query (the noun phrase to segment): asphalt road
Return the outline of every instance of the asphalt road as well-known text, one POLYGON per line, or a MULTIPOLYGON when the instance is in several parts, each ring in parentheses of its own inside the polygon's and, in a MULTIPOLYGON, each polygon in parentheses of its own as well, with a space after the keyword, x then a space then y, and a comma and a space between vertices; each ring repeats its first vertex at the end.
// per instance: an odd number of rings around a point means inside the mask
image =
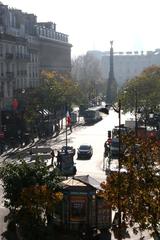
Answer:
MULTIPOLYGON (((93 148, 93 157, 89 160, 81 160, 77 159, 77 154, 75 155, 74 160, 77 170, 77 175, 89 175, 94 178, 101 182, 106 179, 105 171, 104 173, 103 168, 103 163, 104 143, 107 139, 108 130, 112 130, 113 127, 119 123, 118 118, 118 114, 111 110, 109 115, 103 115, 103 120, 91 126, 86 126, 82 124, 83 122, 77 127, 73 128, 72 133, 68 130, 67 139, 67 144, 73 146, 77 150, 80 144, 87 143, 91 144, 93 148)), ((38 145, 42 147, 48 146, 54 149, 56 153, 62 146, 66 144, 66 135, 65 131, 56 138, 52 138, 42 142, 38 145)), ((5 230, 6 226, 4 222, 4 217, 9 211, 3 207, 3 194, 2 187, 0 184, 0 234, 5 230)), ((128 235, 128 239, 137 240, 140 238, 140 235, 132 235, 132 232, 130 231, 130 235, 128 235)), ((124 123, 126 118, 127 120, 131 115, 125 115, 121 114, 121 122, 124 123)), ((147 233, 145 236, 145 240, 152 240, 147 233)), ((112 166, 116 168, 117 162, 115 161, 112 166)), ((52 163, 49 159, 48 164, 52 163)), ((113 234, 112 239, 115 239, 113 234)), ((3 159, 1 156, 1 162, 3 159)), ((11 159, 14 161, 16 159, 11 159)))

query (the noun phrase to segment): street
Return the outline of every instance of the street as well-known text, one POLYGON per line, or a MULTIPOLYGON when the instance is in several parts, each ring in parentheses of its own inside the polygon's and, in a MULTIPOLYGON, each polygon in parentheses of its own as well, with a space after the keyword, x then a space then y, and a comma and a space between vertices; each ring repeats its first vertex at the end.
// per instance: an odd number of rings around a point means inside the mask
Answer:
MULTIPOLYGON (((103 120, 93 125, 89 126, 84 125, 80 125, 74 128, 71 134, 69 129, 68 131, 67 138, 67 145, 75 147, 76 151, 80 144, 87 143, 92 145, 93 149, 93 156, 88 160, 81 160, 77 159, 77 153, 74 157, 74 161, 76 165, 77 171, 77 175, 89 175, 94 178, 101 182, 106 179, 105 171, 103 171, 103 159, 104 147, 104 143, 108 136, 108 130, 112 130, 113 126, 118 125, 118 114, 112 110, 108 115, 103 114, 103 120)), ((55 151, 59 150, 62 146, 66 144, 66 136, 65 132, 59 135, 55 140, 55 138, 49 139, 45 145, 49 146, 55 150, 55 151)), ((5 227, 4 218, 5 214, 9 211, 3 207, 2 188, 0 185, 1 204, 0 207, 0 235, 4 231, 5 227)), ((128 114, 125 115, 121 114, 123 124, 126 118, 127 119, 131 116, 128 114)), ((137 235, 130 238, 133 239, 139 239, 137 235)), ((146 237, 145 239, 151 239, 146 237)), ((116 164, 116 160, 115 162, 114 164, 116 164)), ((50 164, 50 162, 47 163, 50 164)))

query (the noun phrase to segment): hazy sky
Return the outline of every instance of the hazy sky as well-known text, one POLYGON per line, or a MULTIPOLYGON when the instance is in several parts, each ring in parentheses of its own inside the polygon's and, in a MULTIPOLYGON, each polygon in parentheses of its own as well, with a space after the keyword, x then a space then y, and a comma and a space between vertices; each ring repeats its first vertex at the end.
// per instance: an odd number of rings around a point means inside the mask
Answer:
POLYGON ((89 50, 95 50, 108 51, 110 47, 110 40, 114 40, 114 51, 120 51, 153 50, 160 47, 160 0, 1 0, 3 4, 6 4, 10 7, 16 8, 29 13, 34 13, 37 17, 38 21, 51 21, 56 23, 58 31, 69 35, 69 42, 73 45, 72 50, 72 56, 77 56, 85 53, 89 50))

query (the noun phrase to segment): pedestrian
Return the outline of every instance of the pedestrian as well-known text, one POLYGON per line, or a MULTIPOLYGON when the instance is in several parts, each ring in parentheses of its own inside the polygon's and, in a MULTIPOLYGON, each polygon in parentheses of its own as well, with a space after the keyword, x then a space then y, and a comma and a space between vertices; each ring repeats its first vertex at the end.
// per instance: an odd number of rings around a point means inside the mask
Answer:
POLYGON ((56 123, 55 128, 56 136, 58 136, 60 132, 60 128, 58 123, 56 123))
POLYGON ((72 134, 72 125, 71 122, 69 128, 70 126, 70 131, 72 134))
POLYGON ((32 155, 33 153, 32 149, 31 147, 29 154, 32 155))
POLYGON ((66 123, 67 127, 69 127, 71 134, 72 132, 72 120, 70 115, 68 111, 67 113, 66 119, 66 123))
POLYGON ((57 166, 61 171, 61 155, 59 150, 57 153, 57 157, 56 155, 57 159, 57 166))
POLYGON ((107 140, 108 145, 111 145, 112 141, 113 140, 109 137, 107 140))
POLYGON ((51 154, 51 158, 52 156, 51 161, 51 166, 53 166, 55 154, 54 151, 54 149, 52 149, 51 154))
POLYGON ((104 146, 105 150, 104 151, 104 156, 107 157, 110 149, 108 142, 109 141, 105 141, 104 146))
POLYGON ((54 149, 52 149, 51 154, 52 159, 51 160, 51 166, 53 166, 55 154, 54 151, 54 149))

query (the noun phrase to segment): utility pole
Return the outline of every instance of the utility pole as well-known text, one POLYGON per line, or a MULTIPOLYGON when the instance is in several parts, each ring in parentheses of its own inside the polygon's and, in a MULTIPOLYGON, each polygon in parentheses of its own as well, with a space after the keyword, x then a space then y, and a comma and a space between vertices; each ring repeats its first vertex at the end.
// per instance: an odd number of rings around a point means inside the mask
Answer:
POLYGON ((118 164, 118 240, 122 240, 122 236, 121 223, 121 192, 120 194, 121 190, 121 102, 119 98, 118 107, 118 111, 119 127, 119 149, 118 164))
POLYGON ((67 151, 68 139, 68 135, 67 122, 67 116, 66 119, 66 149, 67 151))
POLYGON ((135 89, 135 133, 137 139, 137 137, 138 123, 137 114, 137 89, 135 89))
POLYGON ((65 112, 66 126, 66 150, 67 152, 68 140, 68 118, 67 113, 68 115, 68 109, 67 104, 66 102, 65 112))
POLYGON ((122 228, 121 219, 121 100, 119 99, 118 103, 118 107, 116 108, 113 106, 114 111, 118 113, 118 117, 119 125, 118 123, 119 129, 118 135, 119 139, 119 146, 118 163, 118 195, 117 202, 118 214, 117 212, 118 220, 118 229, 117 227, 118 233, 118 240, 122 240, 122 231, 121 226, 122 228))

